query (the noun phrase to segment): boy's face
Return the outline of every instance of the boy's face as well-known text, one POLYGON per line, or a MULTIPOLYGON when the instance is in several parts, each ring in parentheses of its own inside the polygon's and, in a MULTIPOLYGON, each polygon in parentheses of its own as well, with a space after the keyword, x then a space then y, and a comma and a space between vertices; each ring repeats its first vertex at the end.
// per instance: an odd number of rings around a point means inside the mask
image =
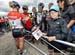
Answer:
POLYGON ((58 17, 59 12, 54 11, 50 11, 49 15, 50 15, 51 18, 55 19, 59 18, 58 17))

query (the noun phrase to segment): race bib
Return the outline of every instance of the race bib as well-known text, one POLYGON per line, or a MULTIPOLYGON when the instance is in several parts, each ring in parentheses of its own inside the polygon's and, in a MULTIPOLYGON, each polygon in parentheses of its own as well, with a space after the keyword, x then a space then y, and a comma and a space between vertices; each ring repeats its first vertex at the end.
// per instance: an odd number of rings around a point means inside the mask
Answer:
POLYGON ((15 19, 17 20, 10 20, 9 22, 11 27, 14 28, 19 27, 17 26, 21 25, 21 23, 20 19, 15 19))
POLYGON ((10 20, 12 21, 9 21, 11 27, 15 28, 17 24, 16 24, 15 20, 10 20))

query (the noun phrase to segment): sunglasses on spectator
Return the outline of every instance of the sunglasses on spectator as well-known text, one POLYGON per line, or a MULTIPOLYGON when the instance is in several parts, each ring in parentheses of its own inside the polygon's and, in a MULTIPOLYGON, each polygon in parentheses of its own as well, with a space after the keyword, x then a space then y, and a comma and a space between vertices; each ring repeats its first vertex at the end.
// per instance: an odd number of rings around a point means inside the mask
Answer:
POLYGON ((23 10, 29 10, 27 8, 23 8, 23 10))

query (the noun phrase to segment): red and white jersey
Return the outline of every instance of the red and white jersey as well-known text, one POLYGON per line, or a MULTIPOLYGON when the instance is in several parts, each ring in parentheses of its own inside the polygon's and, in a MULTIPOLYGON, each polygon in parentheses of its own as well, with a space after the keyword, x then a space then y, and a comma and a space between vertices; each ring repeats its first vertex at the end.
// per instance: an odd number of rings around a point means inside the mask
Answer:
POLYGON ((10 25, 12 28, 12 29, 23 28, 22 22, 22 18, 23 18, 21 13, 14 11, 8 13, 8 18, 10 25))

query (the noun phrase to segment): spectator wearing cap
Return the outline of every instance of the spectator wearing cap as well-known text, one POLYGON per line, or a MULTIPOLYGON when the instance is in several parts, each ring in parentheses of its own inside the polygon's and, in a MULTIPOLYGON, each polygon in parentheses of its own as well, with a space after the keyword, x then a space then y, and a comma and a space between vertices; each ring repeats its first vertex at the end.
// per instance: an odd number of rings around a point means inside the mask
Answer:
MULTIPOLYGON (((57 5, 52 5, 52 6, 49 11, 50 20, 47 21, 48 22, 48 32, 47 32, 48 38, 47 38, 52 45, 56 46, 58 49, 63 50, 67 47, 64 46, 62 47, 62 44, 55 42, 54 40, 59 39, 59 40, 65 40, 68 31, 67 31, 67 25, 65 21, 63 18, 59 17, 59 11, 61 10, 59 8, 57 5), (61 47, 62 47, 62 48, 61 47)), ((54 55, 60 55, 59 52, 50 46, 49 44, 48 47, 51 50, 50 53, 53 53, 53 50, 54 50, 55 54, 54 55)))

